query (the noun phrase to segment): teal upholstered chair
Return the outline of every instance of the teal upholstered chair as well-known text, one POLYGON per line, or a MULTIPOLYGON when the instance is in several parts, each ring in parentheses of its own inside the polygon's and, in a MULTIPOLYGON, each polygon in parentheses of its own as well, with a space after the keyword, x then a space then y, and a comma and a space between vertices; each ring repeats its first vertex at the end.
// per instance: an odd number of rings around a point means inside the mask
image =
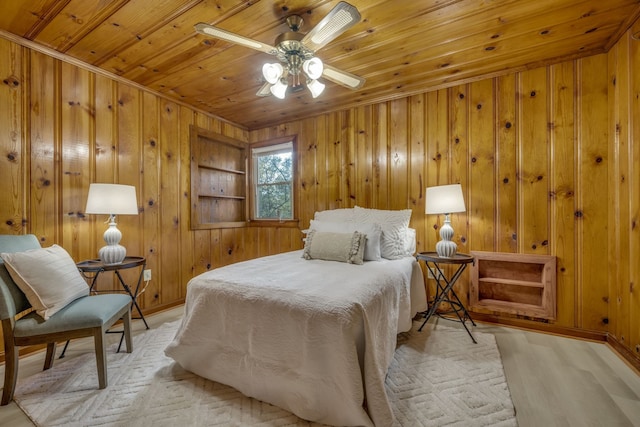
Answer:
MULTIPOLYGON (((53 364, 57 342, 83 337, 94 336, 99 385, 100 390, 107 386, 107 378, 105 332, 118 320, 122 318, 127 352, 132 352, 132 345, 130 328, 131 318, 130 308, 131 300, 128 295, 114 294, 88 295, 75 300, 53 315, 46 321, 34 312, 16 320, 16 315, 31 307, 24 294, 12 279, 4 263, 0 257, 0 316, 4 341, 5 363, 5 378, 1 405, 6 405, 12 400, 17 379, 19 355, 18 350, 20 346, 47 344, 47 350, 43 370, 49 369, 53 364)), ((40 248, 39 240, 33 235, 0 235, 0 253, 10 253, 40 248)))

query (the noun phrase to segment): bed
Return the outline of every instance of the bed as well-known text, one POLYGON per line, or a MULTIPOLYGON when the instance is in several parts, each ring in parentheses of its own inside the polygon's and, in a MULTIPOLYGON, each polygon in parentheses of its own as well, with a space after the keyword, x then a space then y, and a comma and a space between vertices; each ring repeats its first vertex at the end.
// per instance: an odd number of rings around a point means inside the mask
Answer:
POLYGON ((225 266, 202 274, 192 279, 188 285, 184 316, 174 339, 164 351, 184 368, 201 376, 233 387, 244 394, 285 409, 306 420, 332 425, 357 426, 387 426, 393 424, 393 414, 385 392, 384 381, 395 350, 397 333, 410 330, 414 314, 427 308, 422 273, 414 257, 405 254, 394 259, 367 260, 360 264, 305 257, 309 244, 305 249, 269 256, 225 266))

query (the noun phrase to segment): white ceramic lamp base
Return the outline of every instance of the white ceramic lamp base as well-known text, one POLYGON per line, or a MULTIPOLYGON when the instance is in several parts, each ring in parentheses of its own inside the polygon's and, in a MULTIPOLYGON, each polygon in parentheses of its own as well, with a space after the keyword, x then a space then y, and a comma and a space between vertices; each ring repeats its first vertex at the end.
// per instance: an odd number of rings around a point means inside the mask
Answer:
POLYGON ((107 245, 101 248, 98 253, 100 260, 106 265, 120 264, 126 258, 126 247, 119 245, 119 241, 121 240, 122 234, 117 228, 114 215, 111 215, 109 221, 109 227, 105 232, 103 237, 107 245))
POLYGON ((440 229, 440 236, 442 240, 436 243, 436 251, 439 257, 446 258, 450 258, 454 257, 457 251, 457 244, 451 240, 454 234, 454 231, 451 225, 450 221, 449 214, 445 214, 445 219, 444 223, 440 229))

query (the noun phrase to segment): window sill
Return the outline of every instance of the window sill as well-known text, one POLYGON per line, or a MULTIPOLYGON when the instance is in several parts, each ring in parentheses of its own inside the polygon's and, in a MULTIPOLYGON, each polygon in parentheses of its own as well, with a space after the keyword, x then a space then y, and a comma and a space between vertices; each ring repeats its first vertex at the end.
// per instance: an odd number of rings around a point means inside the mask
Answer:
POLYGON ((299 228, 299 220, 295 219, 291 220, 269 220, 263 219, 265 220, 252 220, 247 224, 251 227, 271 227, 292 228, 299 228))

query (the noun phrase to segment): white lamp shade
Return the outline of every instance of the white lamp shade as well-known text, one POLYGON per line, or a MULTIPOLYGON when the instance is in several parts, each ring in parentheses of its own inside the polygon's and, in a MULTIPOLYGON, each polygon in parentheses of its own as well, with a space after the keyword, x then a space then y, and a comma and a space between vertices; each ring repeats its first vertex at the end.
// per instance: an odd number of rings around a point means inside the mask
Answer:
POLYGON ((323 64, 320 58, 314 57, 303 62, 303 70, 307 75, 310 79, 315 80, 321 77, 323 72, 324 68, 323 64))
POLYGON ((460 184, 453 184, 426 188, 425 207, 425 214, 446 214, 458 212, 463 212, 466 210, 461 186, 460 184))
POLYGON ((268 83, 273 84, 279 81, 283 74, 283 68, 281 64, 277 63, 267 63, 263 65, 263 76, 268 83))
POLYGON ((92 183, 89 188, 89 192, 86 206, 85 213, 90 214, 127 215, 138 215, 138 208, 136 194, 136 188, 130 185, 110 184, 92 183))
POLYGON ((284 99, 286 94, 287 87, 288 87, 286 83, 281 79, 276 82, 273 86, 271 86, 270 90, 273 95, 280 99, 284 99))
POLYGON ((325 85, 317 80, 310 80, 307 84, 307 86, 311 93, 313 98, 315 98, 321 94, 324 90, 325 89, 325 85))

